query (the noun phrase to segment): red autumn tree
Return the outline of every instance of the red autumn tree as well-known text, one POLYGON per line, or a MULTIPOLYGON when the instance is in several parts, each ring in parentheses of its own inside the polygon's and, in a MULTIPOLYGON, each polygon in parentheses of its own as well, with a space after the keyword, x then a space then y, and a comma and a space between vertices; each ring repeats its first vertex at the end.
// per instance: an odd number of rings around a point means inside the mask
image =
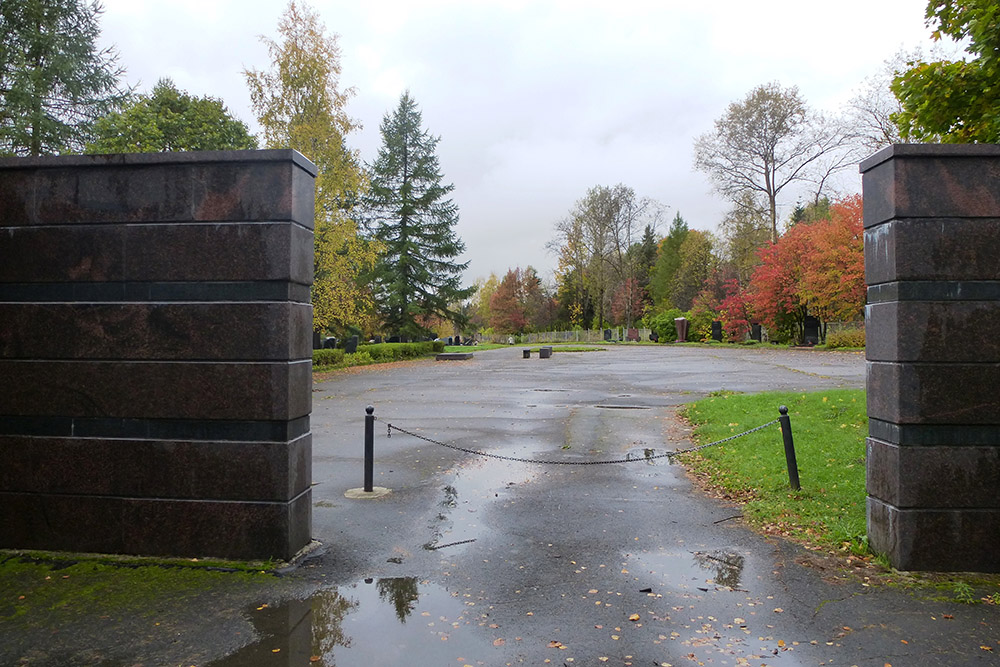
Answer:
POLYGON ((611 311, 613 324, 630 326, 641 317, 645 308, 646 290, 641 287, 637 279, 628 277, 615 291, 612 298, 611 311))
POLYGON ((802 295, 808 305, 810 313, 824 322, 854 320, 862 315, 866 298, 866 286, 864 273, 862 195, 854 195, 838 202, 831 206, 829 219, 818 221, 809 226, 809 244, 806 251, 801 288, 802 295))
POLYGON ((521 281, 521 268, 509 269, 490 299, 490 317, 489 324, 496 332, 509 333, 521 333, 526 329, 527 319, 523 305, 524 298, 521 281))
POLYGON ((719 307, 719 315, 727 339, 731 341, 741 341, 745 339, 750 331, 752 315, 752 310, 749 300, 747 291, 741 287, 738 279, 734 278, 724 284, 725 295, 719 307))
POLYGON ((783 331, 802 337, 804 320, 807 314, 807 305, 801 289, 804 264, 809 245, 810 224, 800 223, 793 226, 774 243, 761 249, 759 253, 761 263, 754 271, 747 294, 748 301, 756 317, 772 332, 783 331))
POLYGON ((499 333, 523 333, 530 330, 548 327, 555 317, 555 303, 543 287, 540 279, 534 269, 530 266, 525 269, 519 267, 509 270, 497 286, 490 299, 489 326, 499 333))
POLYGON ((754 272, 748 292, 748 301, 755 315, 764 325, 773 330, 795 331, 801 340, 805 315, 812 315, 824 322, 856 319, 862 312, 865 301, 862 206, 861 195, 856 195, 832 204, 828 217, 808 223, 801 222, 793 226, 776 242, 760 251, 761 264, 754 272))

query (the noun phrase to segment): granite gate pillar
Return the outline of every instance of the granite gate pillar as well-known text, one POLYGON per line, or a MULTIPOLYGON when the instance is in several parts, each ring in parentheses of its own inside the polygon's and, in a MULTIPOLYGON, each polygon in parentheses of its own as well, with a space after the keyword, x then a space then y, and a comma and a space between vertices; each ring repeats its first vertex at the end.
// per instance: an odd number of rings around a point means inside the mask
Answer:
POLYGON ((960 571, 1000 571, 1000 262, 1000 145, 895 145, 863 161, 865 259, 868 299, 866 311, 869 436, 867 443, 868 534, 870 545, 900 569, 960 571))
POLYGON ((283 150, 0 159, 0 547, 132 554, 289 559, 311 540, 311 302, 315 167, 297 152, 283 150))

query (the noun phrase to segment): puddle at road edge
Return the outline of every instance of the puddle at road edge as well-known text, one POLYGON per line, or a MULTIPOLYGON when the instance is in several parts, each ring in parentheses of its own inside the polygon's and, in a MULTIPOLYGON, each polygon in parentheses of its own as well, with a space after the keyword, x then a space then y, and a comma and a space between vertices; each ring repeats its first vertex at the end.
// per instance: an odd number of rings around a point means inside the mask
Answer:
POLYGON ((209 667, 238 667, 248 665, 266 667, 319 666, 370 664, 452 664, 460 656, 469 664, 492 664, 497 655, 491 638, 478 628, 487 624, 478 614, 478 607, 434 584, 410 576, 367 580, 347 586, 319 590, 308 599, 287 601, 272 607, 266 604, 246 611, 261 639, 229 656, 212 663, 209 667))

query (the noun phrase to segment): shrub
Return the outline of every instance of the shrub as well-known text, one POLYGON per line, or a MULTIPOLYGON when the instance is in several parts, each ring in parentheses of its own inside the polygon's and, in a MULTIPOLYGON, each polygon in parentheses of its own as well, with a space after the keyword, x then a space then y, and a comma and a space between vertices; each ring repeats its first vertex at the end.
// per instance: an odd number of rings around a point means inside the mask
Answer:
POLYGON ((441 341, 429 341, 417 343, 390 343, 368 344, 359 346, 358 351, 364 351, 376 362, 388 362, 416 358, 429 354, 444 352, 445 343, 441 341))
POLYGON ((865 332, 864 328, 856 328, 854 329, 846 329, 829 333, 826 338, 826 346, 831 349, 842 348, 861 348, 865 347, 865 332))
POLYGON ((657 334, 660 342, 671 342, 676 341, 677 337, 676 325, 674 319, 686 315, 676 307, 657 314, 649 318, 647 322, 649 328, 657 334))
POLYGON ((376 362, 367 351, 359 350, 358 352, 351 354, 345 355, 345 360, 349 366, 355 366, 368 365, 376 362))
POLYGON ((345 351, 342 349, 320 349, 312 351, 313 366, 319 366, 334 365, 342 363, 345 357, 345 351))

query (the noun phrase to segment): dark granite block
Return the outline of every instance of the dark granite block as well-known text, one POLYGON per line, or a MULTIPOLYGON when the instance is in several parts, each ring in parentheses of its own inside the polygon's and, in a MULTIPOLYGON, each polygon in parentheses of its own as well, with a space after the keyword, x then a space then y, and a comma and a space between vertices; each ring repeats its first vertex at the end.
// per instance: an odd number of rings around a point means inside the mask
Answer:
POLYGON ((862 162, 860 168, 863 175, 865 227, 871 227, 892 218, 995 217, 1000 209, 1000 146, 985 144, 917 144, 890 146, 862 162))
POLYGON ((873 438, 889 443, 916 446, 933 446, 996 447, 1000 446, 1000 425, 994 424, 897 424, 870 417, 869 422, 869 435, 873 438))
POLYGON ((291 501, 276 503, 202 500, 160 500, 97 496, 35 494, 0 492, 0 523, 6 527, 0 534, 0 547, 167 556, 198 556, 234 559, 290 559, 309 542, 311 531, 309 512, 312 490, 307 490, 291 501))
POLYGON ((182 360, 286 360, 311 358, 312 311, 309 305, 286 303, 196 303, 174 304, 122 303, 118 304, 30 303, 0 303, 0 358, 21 359, 182 360))
POLYGON ((1000 487, 1000 447, 926 446, 902 446, 867 438, 867 494, 898 508, 933 508, 937 509, 976 508, 1000 509, 1000 497, 994 491, 1000 487))
POLYGON ((309 230, 297 224, 268 222, 252 224, 153 224, 131 225, 126 228, 124 246, 124 275, 126 280, 139 281, 227 281, 282 280, 304 284, 312 284, 313 237, 309 230))
POLYGON ((866 354, 869 361, 977 362, 1000 362, 1000 300, 994 301, 966 301, 938 302, 905 301, 871 304, 866 307, 866 354))
POLYGON ((291 442, 225 442, 0 436, 0 489, 26 493, 97 495, 167 499, 199 499, 287 501, 305 491, 311 485, 311 435, 307 434, 291 442))
POLYGON ((204 221, 294 221, 311 228, 314 213, 311 186, 316 172, 314 165, 294 151, 235 151, 0 159, 0 218, 7 225, 47 225, 51 224, 204 221))
POLYGON ((7 416, 56 416, 124 418, 236 420, 289 420, 309 414, 311 407, 311 361, 240 364, 233 363, 62 361, 0 360, 0 404, 7 416))
POLYGON ((866 282, 870 285, 893 281, 940 280, 949 281, 1000 280, 1000 254, 995 251, 996 239, 1000 237, 1000 217, 972 219, 944 218, 893 220, 865 230, 865 262, 866 282))
POLYGON ((0 523, 4 528, 0 532, 0 548, 31 549, 98 553, 124 553, 121 499, 68 495, 9 492, 0 490, 0 523))
POLYGON ((311 500, 311 488, 288 503, 205 501, 171 501, 124 499, 121 521, 129 529, 123 540, 123 553, 172 556, 196 553, 230 559, 274 558, 288 560, 309 543, 311 531, 309 523, 311 500), (164 531, 163 526, 182 526, 184 530, 164 531))
POLYGON ((868 533, 869 546, 877 552, 886 554, 896 569, 907 570, 961 571, 1000 572, 1000 559, 996 558, 1000 543, 1000 510, 990 509, 919 510, 915 509, 898 509, 870 496, 867 501, 868 533))
POLYGON ((1000 424, 1000 363, 899 363, 868 361, 867 366, 867 404, 869 418, 897 424, 1000 424))
POLYGON ((27 228, 4 228, 5 220, 0 216, 0 283, 39 283, 94 281, 120 281, 124 276, 122 248, 125 232, 123 227, 95 226, 27 228))

